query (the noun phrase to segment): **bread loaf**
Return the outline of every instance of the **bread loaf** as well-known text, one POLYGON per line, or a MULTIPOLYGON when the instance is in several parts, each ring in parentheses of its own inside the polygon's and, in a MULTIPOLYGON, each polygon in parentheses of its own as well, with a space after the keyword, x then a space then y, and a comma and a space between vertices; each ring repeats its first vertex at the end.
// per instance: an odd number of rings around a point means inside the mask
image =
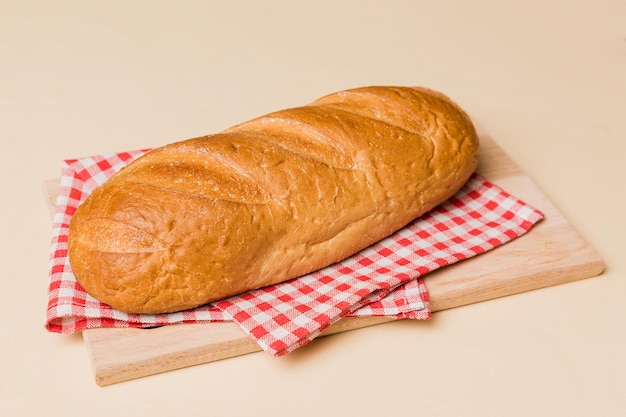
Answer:
POLYGON ((161 313, 179 311, 306 274, 341 260, 387 236, 452 196, 466 181, 477 166, 478 138, 469 117, 443 94, 422 88, 394 87, 368 87, 333 93, 302 107, 275 112, 235 126, 220 133, 178 142, 152 150, 120 171, 92 193, 72 216, 69 233, 69 260, 75 277, 89 294, 116 309, 131 313, 161 313))

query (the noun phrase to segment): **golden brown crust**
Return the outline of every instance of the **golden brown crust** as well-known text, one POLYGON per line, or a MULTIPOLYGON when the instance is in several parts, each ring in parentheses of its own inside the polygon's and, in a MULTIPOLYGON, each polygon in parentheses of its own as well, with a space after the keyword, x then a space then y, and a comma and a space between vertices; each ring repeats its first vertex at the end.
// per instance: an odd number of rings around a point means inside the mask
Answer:
POLYGON ((134 313, 158 313, 178 311, 306 274, 338 261, 382 239, 453 195, 466 181, 477 166, 478 138, 469 117, 445 96, 424 88, 368 87, 331 94, 303 107, 279 111, 235 126, 221 133, 184 141, 158 148, 138 159, 97 189, 77 210, 70 223, 69 255, 73 273, 89 294, 119 310, 134 313))

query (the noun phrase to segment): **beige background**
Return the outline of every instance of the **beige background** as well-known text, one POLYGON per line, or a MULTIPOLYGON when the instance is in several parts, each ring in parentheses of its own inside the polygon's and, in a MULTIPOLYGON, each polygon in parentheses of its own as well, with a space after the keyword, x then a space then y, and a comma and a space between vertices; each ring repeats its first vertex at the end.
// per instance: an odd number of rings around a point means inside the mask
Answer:
POLYGON ((625 0, 459 1, 183 1, 32 2, 0 0, 0 175, 2 188, 0 256, 2 261, 0 410, 3 415, 181 415, 524 416, 619 416, 626 410, 626 282, 624 198, 626 135, 626 4, 625 0), (600 277, 439 313, 429 322, 397 322, 321 339, 282 360, 258 353, 102 388, 95 385, 82 337, 50 334, 44 330, 50 220, 41 188, 42 181, 59 176, 62 159, 112 151, 143 148, 221 130, 230 125, 273 110, 303 104, 334 90, 373 84, 423 85, 444 91, 468 110, 541 188, 606 261, 607 271, 600 277))

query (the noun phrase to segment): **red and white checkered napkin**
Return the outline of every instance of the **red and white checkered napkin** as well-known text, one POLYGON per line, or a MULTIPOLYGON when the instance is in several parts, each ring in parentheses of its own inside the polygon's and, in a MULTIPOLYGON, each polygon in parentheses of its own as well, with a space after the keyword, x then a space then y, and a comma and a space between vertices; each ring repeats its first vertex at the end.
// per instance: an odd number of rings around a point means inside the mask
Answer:
POLYGON ((67 237, 70 218, 84 198, 114 173, 147 151, 143 150, 68 160, 64 163, 53 227, 50 268, 49 297, 46 327, 51 332, 71 333, 94 327, 151 327, 177 323, 235 321, 266 351, 276 356, 281 356, 309 342, 332 324, 344 317, 381 316, 396 318, 428 319, 430 315, 427 290, 421 277, 431 271, 485 252, 522 235, 543 218, 543 214, 478 175, 474 175, 453 198, 389 237, 343 261, 305 276, 276 285, 266 287, 197 308, 177 313, 153 315, 127 314, 113 309, 85 293, 72 274, 67 255, 67 237))

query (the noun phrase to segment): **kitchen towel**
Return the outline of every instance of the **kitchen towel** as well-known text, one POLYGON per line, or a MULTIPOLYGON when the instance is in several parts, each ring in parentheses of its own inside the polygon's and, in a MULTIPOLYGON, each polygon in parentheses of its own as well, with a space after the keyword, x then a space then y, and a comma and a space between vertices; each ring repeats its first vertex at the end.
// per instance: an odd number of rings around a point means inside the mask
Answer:
POLYGON ((114 153, 64 161, 53 223, 48 291, 49 297, 46 324, 48 331, 68 334, 95 327, 152 327, 178 323, 195 323, 219 321, 235 321, 268 353, 278 356, 288 353, 312 340, 332 324, 344 317, 381 316, 393 318, 428 319, 430 315, 427 289, 422 277, 431 271, 483 253, 522 235, 544 217, 542 213, 477 174, 451 199, 387 238, 338 263, 294 280, 256 290, 194 309, 176 313, 151 315, 127 314, 113 309, 85 293, 72 274, 67 255, 67 241, 69 222, 76 208, 98 185, 148 150, 114 153))

